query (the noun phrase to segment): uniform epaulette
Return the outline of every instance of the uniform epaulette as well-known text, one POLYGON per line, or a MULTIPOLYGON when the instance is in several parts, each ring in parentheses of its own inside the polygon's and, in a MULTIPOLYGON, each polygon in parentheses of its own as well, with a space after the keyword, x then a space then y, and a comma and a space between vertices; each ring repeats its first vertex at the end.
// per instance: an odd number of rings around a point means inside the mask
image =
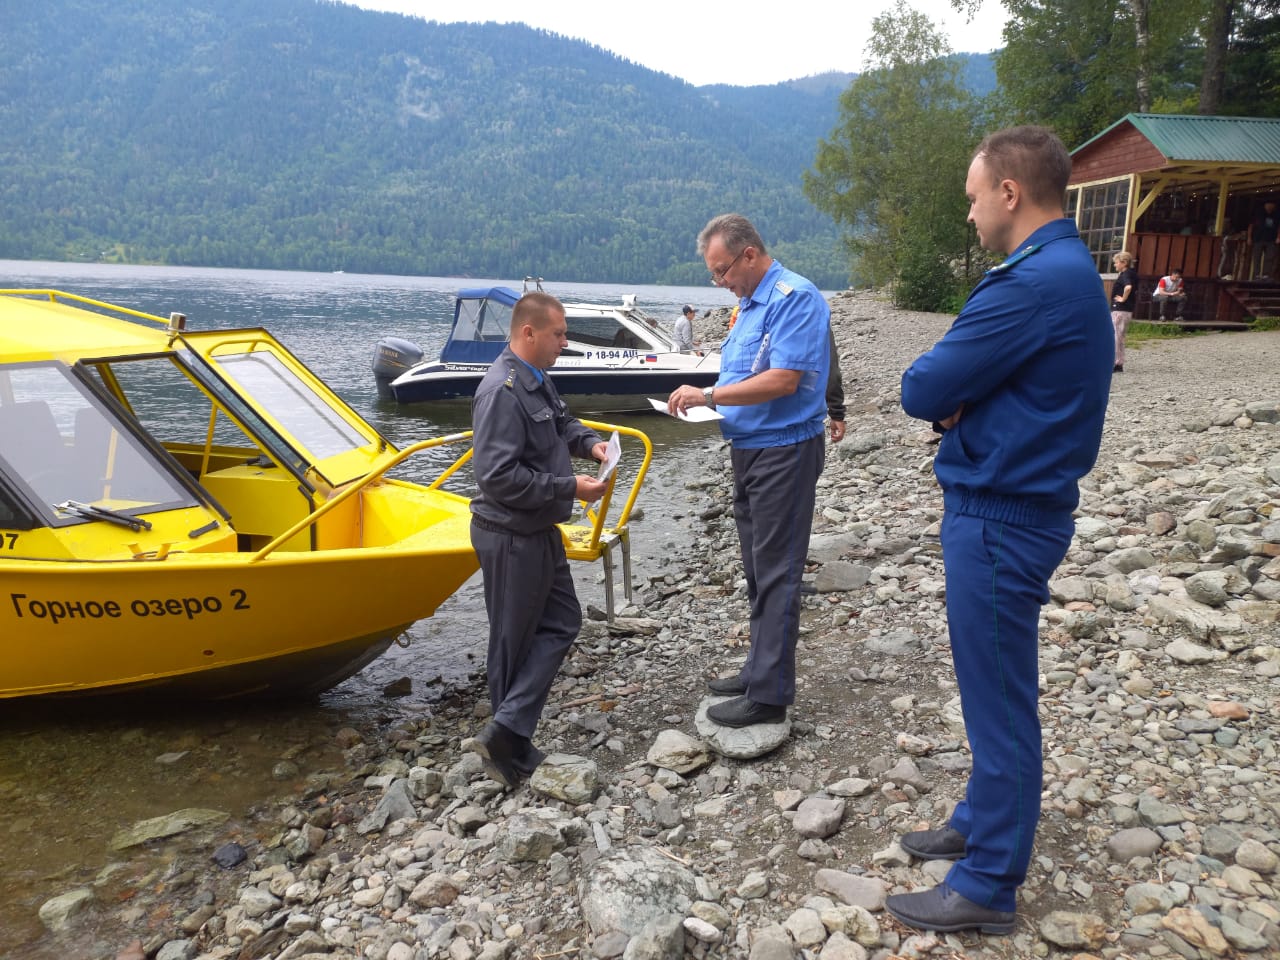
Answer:
POLYGON ((775 285, 775 287, 784 297, 788 296, 792 293, 794 288, 792 287, 784 281, 778 280, 775 285))
POLYGON ((508 389, 513 389, 516 376, 516 371, 514 367, 509 367, 508 374, 502 385, 508 389))
POLYGON ((987 271, 988 275, 1006 271, 1017 263, 1035 253, 1041 248, 1041 244, 1032 244, 1024 248, 1008 258, 1003 262, 987 271))

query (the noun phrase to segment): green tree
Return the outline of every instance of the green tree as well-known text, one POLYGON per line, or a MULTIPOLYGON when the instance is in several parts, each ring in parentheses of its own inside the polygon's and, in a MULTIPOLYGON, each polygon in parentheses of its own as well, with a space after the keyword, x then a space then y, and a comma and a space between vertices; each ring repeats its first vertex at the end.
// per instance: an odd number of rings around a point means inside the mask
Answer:
MULTIPOLYGON (((1280 57, 1275 42, 1280 35, 1280 0, 1054 0, 1000 0, 1009 16, 1003 34, 1005 46, 995 59, 1002 94, 1000 116, 1002 123, 1042 123, 1054 128, 1069 146, 1079 145, 1130 111, 1275 116, 1280 57)), ((951 0, 953 8, 970 14, 989 0, 951 0)))
POLYGON ((978 105, 958 83, 957 66, 942 35, 929 19, 900 1, 895 8, 873 19, 866 68, 841 96, 839 122, 828 138, 820 141, 813 169, 804 173, 804 189, 811 202, 841 225, 855 278, 874 285, 890 284, 897 304, 916 309, 939 309, 951 303, 958 284, 951 263, 964 257, 969 241, 963 183, 974 143, 978 105))

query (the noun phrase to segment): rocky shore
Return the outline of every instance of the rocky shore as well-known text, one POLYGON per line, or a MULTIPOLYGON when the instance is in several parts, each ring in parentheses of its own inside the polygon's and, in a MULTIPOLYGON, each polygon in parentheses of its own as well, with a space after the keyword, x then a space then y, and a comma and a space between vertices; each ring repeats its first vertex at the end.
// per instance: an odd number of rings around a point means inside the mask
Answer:
MULTIPOLYGON (((167 866, 120 889, 119 870, 49 900, 40 912, 54 942, 92 944, 65 956, 411 960, 742 958, 751 959, 1280 957, 1280 760, 1275 723, 1280 704, 1280 386, 1280 333, 1218 334, 1141 344, 1116 378, 1100 462, 1083 483, 1076 537, 1042 616, 1043 813, 1029 879, 1020 896, 1017 931, 1009 937, 919 935, 882 911, 886 895, 934 884, 949 864, 916 864, 895 843, 900 832, 943 823, 962 791, 969 759, 948 649, 931 429, 904 416, 897 401, 900 370, 944 333, 950 317, 900 312, 871 295, 846 293, 831 301, 849 402, 848 437, 830 450, 820 488, 798 665, 798 696, 788 724, 729 738, 704 722, 706 678, 732 672, 745 656, 747 605, 729 503, 726 447, 715 441, 682 500, 643 507, 681 515, 698 530, 693 549, 638 577, 636 602, 612 624, 590 619, 555 688, 537 741, 552 756, 520 790, 504 794, 460 744, 487 716, 483 682, 454 692, 428 715, 395 717, 383 731, 342 731, 343 767, 313 772, 306 790, 238 825, 217 811, 184 811, 119 839, 123 863, 133 850, 165 848, 167 866)), ((716 339, 720 314, 703 319, 702 339, 716 339)))

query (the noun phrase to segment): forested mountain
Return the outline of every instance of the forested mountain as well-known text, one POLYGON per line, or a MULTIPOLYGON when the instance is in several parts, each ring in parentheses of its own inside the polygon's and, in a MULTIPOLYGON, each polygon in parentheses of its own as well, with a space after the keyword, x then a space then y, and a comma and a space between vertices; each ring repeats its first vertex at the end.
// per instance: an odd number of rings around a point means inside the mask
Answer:
POLYGON ((117 259, 177 264, 498 277, 539 275, 560 280, 700 283, 706 273, 694 250, 695 233, 712 214, 736 209, 752 217, 777 255, 827 288, 849 279, 834 224, 801 195, 801 172, 812 164, 817 141, 831 129, 848 75, 831 75, 763 88, 695 87, 587 44, 518 25, 440 24, 318 0, 8 0, 0 45, 0 258, 117 259))

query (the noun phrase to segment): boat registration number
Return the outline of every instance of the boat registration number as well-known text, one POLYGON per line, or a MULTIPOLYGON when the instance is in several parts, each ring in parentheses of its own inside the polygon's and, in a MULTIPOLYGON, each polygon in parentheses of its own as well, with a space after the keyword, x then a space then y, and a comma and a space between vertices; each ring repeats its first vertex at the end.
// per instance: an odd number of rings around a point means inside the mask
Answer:
POLYGON ((626 359, 633 358, 639 355, 639 352, 635 350, 615 349, 604 349, 606 350, 589 351, 585 351, 583 355, 585 359, 626 359))
POLYGON ((54 624, 64 620, 99 619, 105 618, 116 619, 129 615, 135 617, 184 617, 190 621, 201 615, 250 609, 247 592, 241 588, 231 589, 226 599, 213 595, 202 597, 137 598, 132 600, 86 600, 35 598, 19 593, 9 593, 12 606, 18 619, 47 620, 54 624))

